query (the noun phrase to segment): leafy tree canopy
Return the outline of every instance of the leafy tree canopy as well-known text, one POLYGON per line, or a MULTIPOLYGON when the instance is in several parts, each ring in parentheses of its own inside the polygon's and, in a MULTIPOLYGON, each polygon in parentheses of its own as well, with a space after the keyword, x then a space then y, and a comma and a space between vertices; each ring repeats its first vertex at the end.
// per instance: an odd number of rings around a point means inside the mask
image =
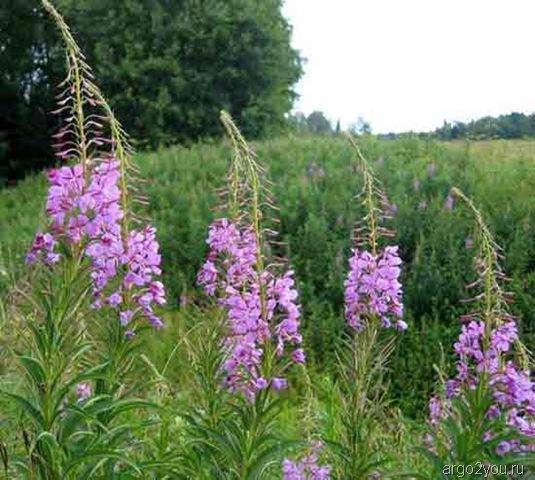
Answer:
MULTIPOLYGON (((99 83, 123 123, 138 145, 154 147, 162 143, 182 142, 220 134, 218 116, 220 109, 226 109, 236 118, 247 136, 256 137, 279 130, 285 126, 285 114, 290 110, 295 94, 293 87, 302 73, 300 56, 290 45, 290 27, 281 12, 282 0, 115 0, 57 0, 57 5, 65 15, 93 68, 99 83)), ((45 114, 53 108, 54 85, 61 79, 64 61, 57 36, 42 12, 38 0, 12 0, 0 5, 0 90, 3 100, 0 115, 0 156, 11 165, 2 172, 4 176, 15 177, 31 166, 40 167, 48 156, 48 135, 54 120, 45 114), (31 142, 23 155, 19 144, 23 136, 31 142)))

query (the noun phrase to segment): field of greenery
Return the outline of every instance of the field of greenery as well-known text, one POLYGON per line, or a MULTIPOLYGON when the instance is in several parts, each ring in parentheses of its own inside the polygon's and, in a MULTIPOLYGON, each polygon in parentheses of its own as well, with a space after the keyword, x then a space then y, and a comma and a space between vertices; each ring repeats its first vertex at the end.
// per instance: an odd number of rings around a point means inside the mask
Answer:
POLYGON ((534 221, 535 141, 501 141, 444 143, 410 136, 387 142, 369 134, 289 135, 248 143, 230 113, 220 111, 220 139, 137 154, 64 19, 48 0, 42 0, 43 10, 55 24, 66 52, 67 75, 57 96, 59 128, 51 140, 59 165, 0 191, 0 478, 34 480, 125 479, 322 480, 475 478, 531 479, 535 462, 535 383, 532 379, 532 352, 535 336, 535 226, 534 221))
MULTIPOLYGON (((474 199, 503 249, 505 270, 512 279, 508 287, 516 294, 511 310, 518 315, 524 343, 531 346, 535 337, 535 234, 533 193, 535 186, 535 141, 495 141, 475 143, 439 143, 414 139, 378 141, 371 137, 361 140, 361 146, 387 191, 402 262, 402 280, 407 330, 398 336, 387 370, 389 413, 401 427, 384 433, 385 459, 405 458, 394 467, 411 471, 424 461, 415 449, 424 433, 419 425, 427 416, 427 403, 437 384, 437 364, 452 374, 455 360, 452 344, 462 328, 458 317, 470 309, 461 300, 469 295, 465 287, 475 277, 473 259, 475 254, 473 221, 456 199, 448 195, 455 184, 474 199)), ((285 243, 284 252, 294 270, 302 306, 302 328, 315 406, 315 428, 326 433, 336 428, 334 388, 337 346, 346 327, 343 312, 343 283, 347 270, 352 225, 366 213, 354 197, 362 187, 353 152, 342 137, 284 137, 252 144, 273 183, 272 194, 279 209, 279 234, 285 243)), ((147 334, 133 381, 144 383, 149 398, 165 405, 167 414, 134 436, 130 441, 149 442, 151 455, 179 446, 187 436, 189 408, 197 395, 198 372, 190 349, 207 335, 203 309, 207 301, 194 280, 206 254, 207 226, 221 213, 212 210, 218 204, 217 189, 224 185, 231 154, 230 145, 213 143, 140 154, 135 156, 149 201, 145 214, 153 220, 161 244, 163 277, 169 303, 164 312, 165 329, 147 334)), ((5 298, 13 294, 14 286, 30 281, 24 259, 36 230, 45 225, 44 206, 47 185, 42 173, 0 192, 1 243, 0 284, 5 298)), ((12 349, 25 335, 13 325, 13 319, 5 315, 0 336, 2 384, 17 392, 21 387, 21 377, 12 359, 12 349)), ((292 380, 279 426, 287 438, 300 438, 302 400, 309 395, 304 378, 298 372, 292 380)), ((20 431, 2 412, 2 439, 12 456, 21 445, 20 431)), ((154 414, 144 412, 137 420, 151 423, 154 414)))

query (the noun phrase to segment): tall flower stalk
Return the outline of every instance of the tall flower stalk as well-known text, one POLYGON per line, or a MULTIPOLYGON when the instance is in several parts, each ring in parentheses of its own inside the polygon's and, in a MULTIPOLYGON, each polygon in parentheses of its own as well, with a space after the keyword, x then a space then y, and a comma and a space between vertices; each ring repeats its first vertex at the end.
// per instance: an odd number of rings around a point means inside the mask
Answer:
POLYGON ((222 111, 221 118, 234 151, 228 177, 228 187, 225 193, 227 217, 215 220, 210 227, 207 241, 209 248, 207 258, 198 275, 198 283, 226 314, 222 344, 224 359, 220 367, 223 377, 222 386, 235 396, 239 414, 228 419, 226 433, 232 438, 219 447, 229 449, 233 444, 238 449, 227 452, 227 457, 236 460, 226 468, 232 478, 248 478, 258 467, 259 458, 268 463, 275 452, 272 430, 276 422, 278 401, 272 397, 271 392, 287 388, 286 371, 294 364, 304 363, 304 352, 299 346, 302 340, 299 330, 300 307, 297 302, 298 297, 292 270, 281 271, 275 260, 266 255, 268 237, 274 235, 275 231, 265 228, 263 214, 273 204, 263 179, 264 171, 229 115, 222 111), (266 457, 268 450, 273 452, 266 457))
POLYGON ((389 218, 387 199, 379 181, 353 138, 349 137, 350 143, 356 154, 357 165, 363 179, 362 191, 357 197, 364 209, 365 215, 355 228, 353 240, 354 244, 349 262, 349 270, 345 284, 345 316, 349 329, 338 355, 337 369, 341 404, 341 425, 336 438, 330 440, 336 460, 334 468, 339 478, 367 478, 381 463, 377 449, 377 439, 380 434, 381 420, 384 414, 382 400, 385 389, 383 379, 384 369, 393 348, 394 337, 388 335, 386 339, 380 330, 394 328, 401 331, 408 327, 403 318, 402 289, 399 281, 401 260, 396 246, 381 246, 382 238, 391 238, 395 233, 384 226, 384 221, 389 218))
POLYGON ((149 404, 127 396, 125 386, 132 364, 132 353, 137 343, 135 337, 147 321, 155 327, 163 326, 153 307, 165 302, 164 289, 160 280, 160 256, 154 228, 140 223, 131 205, 137 200, 131 193, 132 151, 125 133, 93 79, 93 74, 63 18, 47 0, 42 0, 43 7, 50 15, 64 42, 67 62, 67 75, 58 98, 58 108, 54 113, 61 117, 61 127, 53 137, 58 158, 67 164, 49 171, 49 190, 46 204, 47 222, 46 231, 37 233, 26 260, 33 265, 34 286, 22 294, 28 303, 21 306, 19 315, 25 323, 28 332, 23 352, 15 352, 25 379, 20 393, 5 393, 14 399, 24 413, 23 439, 27 456, 18 463, 31 479, 88 478, 97 475, 109 477, 119 470, 127 474, 140 471, 129 457, 125 445, 134 425, 123 417, 122 412, 149 404))
POLYGON ((529 353, 519 339, 517 320, 508 310, 512 295, 502 287, 507 279, 500 265, 500 247, 495 241, 480 212, 469 198, 456 187, 451 192, 465 204, 475 223, 474 241, 478 248, 474 263, 477 279, 467 287, 477 292, 466 301, 475 305, 471 312, 461 316, 462 328, 454 349, 458 359, 456 367, 457 373, 455 377, 445 381, 443 391, 430 399, 429 433, 427 440, 431 455, 435 464, 489 460, 495 463, 507 462, 507 458, 514 457, 516 462, 522 462, 522 456, 534 451, 535 427, 535 385, 530 376, 531 359, 529 353))
POLYGON ((198 282, 204 288, 206 295, 217 298, 217 303, 227 311, 229 335, 226 340, 228 356, 222 367, 226 374, 225 385, 233 392, 242 392, 248 400, 253 401, 257 393, 269 387, 279 390, 287 385, 282 375, 291 363, 302 363, 304 359, 303 351, 298 347, 302 340, 299 330, 299 308, 292 270, 278 274, 273 263, 267 265, 265 236, 274 233, 263 228, 261 203, 272 203, 259 181, 263 172, 255 157, 228 114, 223 112, 221 118, 233 146, 234 156, 229 172, 228 211, 232 218, 219 218, 210 226, 208 240, 209 250, 206 261, 199 273, 198 282))
POLYGON ((131 158, 133 150, 123 129, 93 78, 92 72, 63 18, 47 0, 43 0, 43 6, 52 18, 64 42, 66 53, 68 73, 58 97, 58 109, 54 112, 62 117, 62 125, 55 137, 58 157, 72 165, 51 170, 49 174, 50 186, 46 210, 52 222, 47 233, 38 233, 28 259, 31 264, 41 257, 48 264, 59 262, 61 255, 59 249, 78 263, 81 268, 89 268, 92 285, 93 297, 92 307, 112 317, 112 321, 106 323, 106 336, 103 343, 104 355, 110 363, 110 374, 106 388, 116 390, 120 384, 118 380, 128 369, 133 338, 145 319, 157 329, 164 325, 154 312, 154 306, 165 304, 165 290, 158 277, 161 273, 159 247, 155 237, 155 229, 142 223, 134 211, 133 204, 145 200, 133 194, 135 168, 131 158))

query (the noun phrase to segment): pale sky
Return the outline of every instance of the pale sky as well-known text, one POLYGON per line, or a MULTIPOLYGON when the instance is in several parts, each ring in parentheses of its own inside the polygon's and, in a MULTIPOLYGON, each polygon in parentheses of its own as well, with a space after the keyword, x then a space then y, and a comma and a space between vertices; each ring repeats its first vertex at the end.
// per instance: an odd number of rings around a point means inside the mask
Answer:
POLYGON ((530 113, 535 111, 535 0, 285 0, 284 13, 293 26, 293 44, 308 60, 304 67, 305 73, 297 88, 300 97, 294 108, 307 114, 314 110, 322 110, 333 123, 339 118, 344 126, 355 122, 360 115, 370 122, 375 133, 432 130, 446 120, 466 121, 488 115, 497 115, 514 111, 530 113))

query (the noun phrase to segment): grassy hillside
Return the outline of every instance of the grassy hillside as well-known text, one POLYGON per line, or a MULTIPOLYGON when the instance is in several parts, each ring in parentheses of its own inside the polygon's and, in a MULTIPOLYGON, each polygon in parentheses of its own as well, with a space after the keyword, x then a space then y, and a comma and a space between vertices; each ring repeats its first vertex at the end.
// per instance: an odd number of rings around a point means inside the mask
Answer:
MULTIPOLYGON (((363 143, 364 154, 372 160, 379 176, 383 181, 396 214, 393 222, 404 263, 403 270, 404 298, 409 329, 402 337, 392 362, 391 395, 409 416, 421 412, 434 381, 433 363, 440 361, 442 341, 446 355, 451 353, 451 342, 459 331, 458 315, 467 309, 459 301, 467 295, 463 286, 473 278, 470 222, 462 208, 447 209, 445 202, 451 186, 458 186, 476 201, 504 250, 506 271, 513 278, 510 285, 517 297, 512 309, 522 318, 521 323, 528 346, 535 333, 535 201, 535 142, 521 141, 440 144, 413 139, 380 142, 370 138, 363 143)), ((259 143, 254 146, 273 183, 273 194, 280 208, 280 232, 287 245, 284 252, 295 269, 302 300, 309 355, 321 371, 331 368, 334 342, 344 325, 341 311, 343 296, 342 284, 346 273, 351 225, 363 214, 353 197, 361 185, 350 150, 343 139, 314 137, 310 138, 285 138, 259 143)), ((182 303, 199 301, 195 287, 195 275, 205 253, 205 239, 208 223, 218 214, 212 209, 217 203, 215 189, 223 185, 229 150, 221 145, 200 145, 190 148, 175 148, 137 155, 137 162, 147 183, 143 186, 151 201, 148 213, 158 228, 164 259, 164 275, 173 312, 182 303)), ((44 174, 22 181, 18 186, 0 191, 0 289, 5 290, 22 270, 24 255, 36 229, 43 220, 42 212, 46 190, 44 174)))

